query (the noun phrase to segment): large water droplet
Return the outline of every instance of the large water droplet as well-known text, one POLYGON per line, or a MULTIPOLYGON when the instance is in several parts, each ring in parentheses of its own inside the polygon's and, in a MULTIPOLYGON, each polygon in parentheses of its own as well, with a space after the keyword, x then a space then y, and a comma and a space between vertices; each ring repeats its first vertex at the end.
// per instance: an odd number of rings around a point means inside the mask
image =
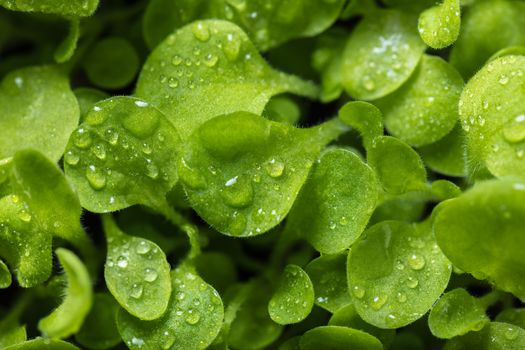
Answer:
POLYGON ((92 142, 92 138, 89 131, 83 128, 78 128, 73 134, 73 142, 75 146, 81 149, 85 149, 91 146, 92 142))
POLYGON ((103 113, 99 112, 101 111, 100 107, 95 106, 92 111, 88 113, 85 117, 85 122, 90 125, 95 126, 103 124, 107 119, 108 115, 107 113, 103 113))
POLYGON ((120 256, 117 260, 117 266, 121 268, 125 268, 127 267, 129 263, 126 257, 122 256, 120 256))
POLYGON ((130 291, 130 296, 136 299, 140 298, 142 296, 143 292, 143 288, 142 284, 138 283, 134 283, 131 288, 130 291))
POLYGON ((199 21, 192 25, 192 32, 195 38, 200 41, 205 42, 209 40, 210 36, 209 30, 206 24, 203 23, 199 21))
POLYGON ((121 120, 123 127, 128 131, 134 136, 138 138, 143 139, 148 137, 154 134, 157 130, 159 126, 160 122, 159 114, 155 111, 153 111, 149 108, 145 109, 142 108, 131 111, 124 116, 121 120))
POLYGON ((269 176, 276 178, 282 176, 285 168, 285 164, 279 160, 275 158, 270 159, 265 165, 265 169, 269 176))
POLYGON ((407 287, 412 289, 417 287, 419 283, 418 279, 413 277, 408 277, 405 283, 407 287))
POLYGON ((151 245, 147 241, 141 240, 136 246, 136 252, 139 254, 143 255, 148 253, 151 249, 151 245))
POLYGON ((371 309, 377 310, 381 309, 385 304, 388 298, 386 295, 378 295, 373 297, 370 303, 370 306, 373 308, 371 309))
POLYGON ((239 37, 230 33, 231 34, 228 34, 226 39, 227 39, 223 46, 223 51, 226 57, 229 61, 234 61, 238 58, 241 46, 241 42, 239 37))
POLYGON ((158 278, 158 274, 156 270, 153 268, 146 268, 144 271, 144 280, 148 282, 153 282, 158 278))
POLYGON ((506 141, 513 143, 522 142, 525 138, 525 115, 521 114, 516 117, 508 124, 504 127, 503 131, 503 135, 506 141))
POLYGON ((236 212, 232 215, 232 219, 230 220, 229 227, 229 231, 231 235, 238 236, 243 234, 246 228, 247 222, 245 215, 241 213, 236 212))
POLYGON ((425 260, 423 256, 419 255, 414 253, 415 254, 411 254, 408 259, 408 264, 412 269, 416 270, 420 270, 424 268, 425 264, 425 260))
POLYGON ((227 205, 238 208, 244 207, 248 205, 252 202, 253 198, 253 188, 250 180, 243 176, 236 176, 231 178, 226 181, 221 195, 227 205))
POLYGON ((106 176, 93 165, 89 165, 86 171, 85 175, 88 182, 91 187, 96 190, 100 190, 104 188, 106 185, 106 176))
POLYGON ((78 164, 80 160, 80 158, 78 154, 75 151, 71 150, 70 150, 65 153, 64 158, 65 162, 69 165, 74 166, 78 164))

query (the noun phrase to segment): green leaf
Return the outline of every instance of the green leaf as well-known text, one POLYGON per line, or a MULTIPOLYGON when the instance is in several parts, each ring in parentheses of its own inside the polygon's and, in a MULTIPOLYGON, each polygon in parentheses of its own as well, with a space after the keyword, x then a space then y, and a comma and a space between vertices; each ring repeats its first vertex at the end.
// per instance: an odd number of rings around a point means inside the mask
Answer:
POLYGON ((80 349, 70 343, 60 340, 56 340, 45 338, 38 337, 34 339, 27 341, 8 347, 2 350, 78 350, 80 349))
POLYGON ((525 244, 522 232, 525 210, 522 204, 525 199, 525 184, 518 180, 506 179, 488 181, 479 183, 458 198, 444 203, 436 215, 434 229, 439 246, 455 266, 479 279, 488 279, 501 289, 510 292, 525 301, 525 270, 522 254, 521 245, 525 244))
POLYGON ((410 192, 406 194, 393 197, 385 200, 377 207, 370 221, 370 225, 389 220, 403 221, 409 223, 420 221, 422 219, 425 208, 426 197, 421 195, 419 192, 410 192))
POLYGON ((26 212, 20 212, 20 219, 30 222, 34 215, 33 224, 40 230, 49 232, 54 236, 67 240, 81 251, 86 258, 95 259, 92 243, 80 224, 81 208, 77 196, 72 190, 61 170, 41 153, 31 150, 24 150, 16 153, 13 158, 11 181, 12 190, 27 204, 28 208, 26 212))
POLYGON ((65 169, 66 175, 76 190, 83 207, 93 212, 110 212, 125 208, 135 204, 143 204, 156 208, 163 205, 166 193, 171 189, 177 180, 176 159, 173 150, 165 145, 178 149, 179 137, 176 131, 162 113, 144 101, 130 97, 114 97, 96 104, 76 131, 71 135, 65 156, 65 169))
POLYGON ((73 91, 77 99, 79 105, 80 111, 80 119, 82 123, 86 116, 92 109, 96 103, 110 97, 106 92, 92 88, 88 87, 81 87, 77 88, 73 91))
POLYGON ((518 1, 477 1, 465 12, 465 16, 462 20, 460 36, 451 50, 450 61, 462 75, 467 80, 478 71, 491 56, 498 51, 509 46, 520 45, 525 45, 525 18, 521 15, 525 10, 525 3, 518 1))
POLYGON ((77 43, 80 35, 79 19, 74 19, 69 22, 69 31, 67 35, 56 49, 54 55, 55 61, 59 63, 63 63, 69 60, 73 55, 77 47, 77 43))
POLYGON ((93 294, 91 282, 88 271, 82 262, 75 254, 68 250, 63 248, 56 249, 56 254, 65 272, 67 279, 67 286, 65 292, 65 297, 61 304, 50 314, 39 321, 38 327, 44 336, 52 338, 66 338, 77 332, 80 328, 92 305, 93 298, 93 294))
POLYGON ((12 281, 11 273, 10 273, 9 269, 5 263, 0 259, 0 289, 4 289, 9 287, 11 285, 12 281))
POLYGON ((497 315, 496 320, 496 321, 501 322, 512 324, 520 327, 525 329, 525 308, 515 308, 511 309, 507 309, 502 311, 501 313, 497 315))
POLYGON ((357 99, 372 100, 382 97, 396 90, 406 81, 415 69, 425 49, 425 45, 419 37, 415 28, 415 18, 409 14, 394 10, 379 10, 369 14, 362 20, 351 34, 345 48, 343 56, 342 79, 345 90, 353 97, 357 99))
POLYGON ((39 12, 58 15, 66 17, 80 17, 91 16, 95 11, 99 3, 99 0, 72 0, 64 1, 50 0, 28 1, 6 0, 0 0, 0 5, 10 10, 28 12, 39 12))
POLYGON ((375 138, 383 135, 383 124, 382 119, 383 117, 381 111, 375 106, 367 102, 361 101, 353 101, 345 104, 339 111, 338 115, 341 120, 348 125, 356 129, 360 134, 367 149, 373 146, 375 138))
POLYGON ((299 322, 306 318, 311 312, 314 302, 314 291, 312 283, 307 273, 297 265, 287 265, 281 278, 268 304, 268 311, 272 320, 279 324, 285 325, 299 322))
POLYGON ((370 227, 353 247, 349 255, 347 265, 349 287, 353 295, 354 305, 358 313, 366 322, 381 328, 398 328, 413 322, 423 316, 432 306, 446 287, 451 273, 451 265, 440 250, 434 239, 429 221, 415 225, 393 221, 386 221, 370 227))
POLYGON ((268 282, 262 279, 258 279, 251 282, 247 286, 248 295, 240 306, 231 325, 227 338, 227 343, 234 349, 264 349, 278 338, 283 330, 282 326, 272 321, 268 313, 268 304, 272 295, 272 291, 269 286, 268 282))
POLYGON ((21 343, 25 342, 27 340, 26 329, 25 325, 21 326, 17 319, 19 317, 16 306, 10 311, 12 312, 8 315, 3 317, 0 321, 0 349, 4 349, 10 346, 21 343), (13 314, 13 310, 15 311, 13 314))
POLYGON ((108 349, 114 347, 122 341, 116 325, 116 317, 118 309, 118 305, 114 298, 108 293, 96 293, 93 299, 93 305, 88 315, 87 315, 81 328, 75 336, 75 340, 81 345, 89 349, 108 349))
POLYGON ((375 337, 380 340, 386 350, 389 348, 396 335, 395 330, 377 328, 363 321, 356 311, 354 305, 350 304, 337 310, 330 319, 328 325, 331 326, 342 326, 351 328, 365 332, 375 337))
POLYGON ((109 89, 116 89, 124 87, 131 83, 139 69, 139 59, 137 51, 132 44, 123 38, 115 37, 107 37, 94 45, 86 55, 83 61, 83 66, 87 76, 92 83, 99 87, 109 89))
POLYGON ((0 85, 0 133, 0 159, 12 156, 19 150, 30 148, 38 150, 54 161, 60 159, 64 151, 69 135, 76 127, 79 117, 79 110, 75 97, 71 91, 67 78, 55 67, 47 66, 29 67, 14 71, 5 76, 0 85))
POLYGON ((169 349, 173 350, 204 349, 208 347, 220 331, 224 314, 223 304, 217 292, 200 278, 192 267, 184 263, 171 273, 172 293, 167 312, 158 319, 151 321, 142 321, 132 316, 123 310, 118 313, 117 320, 118 329, 127 346, 132 350, 139 349, 146 350, 169 349))
POLYGON ((217 291, 221 292, 225 290, 237 280, 237 268, 230 256, 219 252, 205 252, 196 257, 193 262, 194 262, 196 269, 200 276, 208 283, 214 287, 217 291))
POLYGON ((380 181, 385 191, 394 194, 402 194, 411 191, 425 189, 426 175, 426 171, 422 161, 418 154, 409 146, 401 140, 388 136, 383 136, 375 139, 375 141, 368 150, 367 156, 368 164, 375 170, 380 181))
POLYGON ((251 236, 263 233, 280 223, 290 209, 301 187, 305 182, 312 165, 324 145, 346 129, 338 120, 333 120, 319 126, 307 129, 297 129, 291 126, 274 122, 247 112, 238 112, 211 119, 196 130, 186 145, 180 161, 178 171, 187 193, 191 205, 206 222, 222 233, 233 236, 251 236))
POLYGON ((495 53, 489 58, 487 62, 489 62, 493 60, 504 56, 511 55, 521 55, 521 56, 525 55, 525 46, 521 45, 517 45, 515 46, 511 46, 503 48, 495 53))
POLYGON ((480 331, 467 333, 466 335, 452 339, 445 345, 444 350, 468 350, 472 349, 481 350, 497 350, 520 349, 525 347, 525 330, 516 326, 504 323, 496 322, 490 323, 480 331))
POLYGON ((268 102, 263 113, 264 116, 271 120, 282 123, 292 125, 296 125, 301 115, 301 112, 298 105, 292 98, 285 96, 275 96, 268 102))
POLYGON ((493 60, 480 70, 468 83, 463 91, 459 105, 459 112, 463 129, 466 133, 469 159, 472 172, 485 165, 494 176, 503 176, 510 175, 523 176, 525 169, 525 115, 523 111, 525 104, 525 94, 521 88, 525 81, 524 73, 525 69, 525 56, 516 56, 510 55, 493 60))
POLYGON ((110 216, 103 216, 103 223, 108 245, 106 262, 104 270, 104 276, 108 289, 122 307, 132 315, 143 320, 153 320, 159 318, 166 311, 172 293, 170 279, 170 266, 163 251, 154 243, 145 239, 126 235, 118 228, 110 216))
POLYGON ((362 331, 350 328, 337 326, 321 326, 308 331, 300 338, 300 346, 301 350, 318 350, 316 349, 333 350, 359 349, 366 350, 380 350, 384 348, 378 339, 371 335, 362 331))
POLYGON ((16 195, 9 195, 0 199, 0 255, 7 261, 17 278, 19 285, 25 288, 33 287, 44 282, 50 276, 52 265, 52 257, 51 246, 52 236, 50 232, 44 230, 38 225, 31 221, 32 217, 28 212, 28 205, 16 195))
POLYGON ((420 14, 418 24, 419 33, 424 42, 429 46, 435 49, 440 49, 451 45, 455 42, 459 35, 461 22, 460 11, 460 0, 444 0, 441 4, 431 7, 420 14))
POLYGON ((378 198, 378 183, 374 171, 363 162, 357 155, 352 152, 341 149, 332 149, 324 153, 318 161, 296 201, 287 221, 287 228, 305 237, 315 249, 325 254, 334 254, 350 247, 359 237, 364 230, 375 208, 378 198))
POLYGON ((214 116, 240 111, 247 111, 260 115, 271 96, 286 92, 291 92, 303 96, 316 97, 317 89, 313 84, 275 70, 268 66, 244 32, 234 24, 218 20, 208 20, 193 23, 184 27, 167 37, 151 54, 144 65, 137 84, 136 95, 149 101, 160 109, 177 128, 184 140, 190 136, 193 130, 214 116))
POLYGON ((441 58, 434 56, 424 55, 412 76, 398 89, 389 95, 374 102, 384 114, 386 127, 391 134, 412 145, 420 146, 433 143, 444 137, 452 130, 458 119, 457 106, 463 85, 463 80, 454 68, 441 58))
POLYGON ((338 254, 336 255, 323 255, 311 261, 305 268, 313 284, 315 293, 315 304, 333 313, 347 304, 351 303, 351 298, 349 293, 346 272, 346 254, 338 254))
POLYGON ((478 299, 474 298, 464 289, 458 288, 444 294, 432 309, 430 313, 428 321, 430 330, 436 337, 449 339, 458 336, 463 335, 471 331, 478 331, 484 327, 490 320, 486 314, 483 306, 478 299))
POLYGON ((169 0, 153 0, 149 4, 144 17, 144 34, 146 41, 150 47, 154 47, 174 29, 198 19, 212 18, 229 20, 242 27, 262 51, 275 47, 291 39, 319 34, 331 25, 337 18, 345 2, 341 0, 288 0, 284 1, 274 0, 259 0, 255 1, 237 0, 219 0, 215 1, 197 0, 183 0, 174 2, 169 0))
POLYGON ((466 170, 467 166, 466 161, 465 146, 465 140, 464 133, 458 122, 450 133, 434 143, 422 147, 418 149, 418 152, 428 167, 434 171, 446 175, 459 177, 466 176, 466 170))

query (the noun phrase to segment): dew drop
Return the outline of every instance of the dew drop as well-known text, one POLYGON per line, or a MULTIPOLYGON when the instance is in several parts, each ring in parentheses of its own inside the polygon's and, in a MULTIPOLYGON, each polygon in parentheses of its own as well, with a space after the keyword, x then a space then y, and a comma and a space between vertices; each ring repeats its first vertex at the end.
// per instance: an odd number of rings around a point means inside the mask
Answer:
POLYGON ((126 257, 122 256, 120 256, 117 260, 117 266, 121 268, 126 268, 128 265, 128 261, 126 257))
POLYGON ((425 265, 425 258, 417 254, 411 254, 408 259, 408 265, 414 270, 419 270, 423 269, 425 265))
POLYGON ((284 172, 285 166, 285 164, 279 160, 274 158, 270 159, 265 165, 265 169, 268 175, 274 178, 276 178, 282 176, 284 172))
POLYGON ((147 155, 151 154, 152 153, 152 149, 150 145, 146 143, 143 143, 142 148, 142 152, 147 155))
POLYGON ((360 299, 362 299, 364 297, 365 293, 365 289, 359 286, 354 286, 352 290, 353 295, 357 298, 360 299))
POLYGON ((196 22, 192 27, 192 32, 195 38, 201 42, 205 42, 209 40, 210 36, 210 34, 208 28, 205 24, 201 22, 196 22))
POLYGON ((407 301, 407 297, 406 294, 402 293, 403 292, 398 292, 396 295, 396 297, 397 301, 401 303, 405 303, 407 301))
POLYGON ((217 64, 218 60, 218 56, 215 55, 210 53, 211 54, 206 55, 205 57, 204 64, 208 67, 213 67, 217 64))
POLYGON ((346 216, 342 216, 339 221, 339 224, 343 226, 347 225, 348 224, 348 220, 346 216))
POLYGON ((138 243, 136 246, 136 252, 141 255, 147 254, 151 249, 151 245, 146 241, 142 240, 138 242, 138 243))
POLYGON ((511 121, 508 125, 504 127, 503 131, 503 135, 506 141, 513 143, 522 142, 525 138, 525 114, 520 114, 511 121))
POLYGON ((504 75, 501 75, 498 81, 501 85, 505 85, 509 82, 509 78, 508 76, 503 74, 504 75))
POLYGON ((176 299, 180 301, 184 300, 186 295, 185 294, 184 292, 178 292, 176 295, 176 299))
POLYGON ((134 283, 131 288, 130 292, 130 296, 136 299, 137 299, 141 297, 143 293, 143 288, 142 284, 138 283, 134 283))
POLYGON ((114 129, 113 128, 109 128, 105 130, 104 135, 107 142, 114 146, 115 145, 118 143, 119 136, 118 132, 114 129))
POLYGON ((179 163, 178 169, 179 175, 181 179, 186 185, 195 190, 204 188, 206 185, 206 181, 205 179, 198 170, 191 167, 189 165, 184 158, 180 158, 178 163, 179 163))
POLYGON ((157 179, 159 174, 159 170, 157 166, 151 163, 148 163, 146 166, 146 175, 152 179, 157 179))
POLYGON ((418 279, 413 277, 408 277, 408 278, 405 282, 405 283, 407 287, 412 289, 417 287, 419 283, 418 279))
POLYGON ((198 323, 200 319, 200 315, 198 311, 191 309, 189 309, 187 313, 187 315, 185 319, 188 324, 193 325, 197 324, 198 323))
POLYGON ((108 115, 107 113, 99 113, 100 110, 101 112, 101 108, 97 106, 95 106, 92 112, 88 113, 85 117, 85 122, 90 125, 95 126, 103 124, 107 119, 108 115))
POLYGON ((517 338, 519 333, 518 328, 516 327, 508 327, 504 334, 506 339, 511 340, 513 340, 517 338))
POLYGON ((85 176, 90 186, 95 190, 99 190, 103 189, 106 185, 106 176, 95 167, 94 165, 90 165, 86 170, 85 176))
POLYGON ((92 152, 95 156, 96 157, 101 160, 105 160, 106 158, 106 150, 103 144, 97 144, 92 148, 92 152))
POLYGON ((376 311, 382 308, 385 304, 388 298, 386 295, 378 295, 373 297, 370 303, 370 306, 376 311))
POLYGON ((221 196, 227 205, 237 208, 241 208, 246 206, 252 203, 253 197, 253 189, 251 181, 247 178, 243 176, 236 176, 229 179, 225 182, 223 190, 221 193, 221 196))
POLYGON ((247 222, 245 215, 241 213, 235 212, 232 217, 229 224, 229 233, 235 236, 238 236, 243 234, 246 228, 247 222))
POLYGON ((74 166, 78 164, 80 160, 80 158, 78 154, 72 150, 70 150, 65 153, 64 158, 65 162, 69 165, 74 166))
POLYGON ((179 66, 183 61, 183 59, 178 55, 174 55, 172 58, 171 63, 175 66, 179 66))
POLYGON ((153 268, 145 268, 144 271, 144 280, 148 282, 153 282, 158 278, 158 274, 156 270, 153 268))
POLYGON ((27 210, 23 209, 18 213, 18 215, 19 219, 25 222, 30 222, 32 217, 31 215, 27 210))
POLYGON ((92 142, 92 138, 89 131, 88 131, 83 128, 79 128, 74 132, 73 137, 73 142, 75 146, 81 149, 85 149, 91 146, 92 142))
POLYGON ((167 350, 171 348, 175 342, 175 336, 168 331, 163 332, 163 336, 161 342, 161 346, 163 350, 167 350))
POLYGON ((229 61, 234 61, 238 58, 241 46, 241 42, 239 38, 231 33, 227 35, 227 39, 223 47, 223 51, 226 57, 229 61))

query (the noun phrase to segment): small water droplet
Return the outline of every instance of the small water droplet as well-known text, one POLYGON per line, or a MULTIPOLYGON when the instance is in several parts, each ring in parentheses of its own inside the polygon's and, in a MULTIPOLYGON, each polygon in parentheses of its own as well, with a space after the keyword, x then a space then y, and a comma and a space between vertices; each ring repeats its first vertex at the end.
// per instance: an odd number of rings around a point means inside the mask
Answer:
POLYGON ((376 86, 374 81, 368 76, 364 76, 363 79, 363 85, 366 90, 371 91, 375 90, 376 86))
POLYGON ((97 144, 92 148, 92 152, 98 159, 103 160, 106 158, 106 150, 103 144, 97 144))
POLYGON ((83 128, 79 128, 74 132, 73 137, 73 142, 75 146, 81 149, 85 149, 91 146, 92 142, 92 138, 89 131, 83 128))
POLYGON ((187 295, 183 292, 178 292, 176 295, 176 299, 180 301, 184 300, 186 296, 187 295))
POLYGON ((148 163, 146 166, 146 175, 152 179, 157 179, 159 174, 159 170, 157 166, 152 163, 148 163))
POLYGON ((332 220, 329 224, 329 228, 332 230, 334 230, 337 226, 338 225, 334 222, 332 220))
POLYGON ((234 61, 238 58, 241 46, 241 42, 239 37, 230 33, 231 34, 227 34, 227 39, 223 46, 223 51, 226 57, 229 61, 234 61))
POLYGON ((352 288, 352 292, 355 297, 359 299, 362 299, 364 297, 365 293, 365 289, 359 286, 355 286, 352 288))
POLYGON ((525 138, 525 114, 521 114, 516 116, 512 121, 503 128, 503 135, 506 141, 513 143, 522 142, 525 138))
POLYGON ((200 21, 195 23, 192 27, 192 32, 195 38, 201 42, 205 42, 209 40, 210 36, 210 34, 207 25, 200 21))
POLYGON ((18 215, 19 219, 25 222, 30 222, 32 217, 31 215, 27 210, 23 209, 18 213, 18 215))
POLYGON ((411 254, 408 259, 408 265, 414 270, 419 270, 423 269, 425 265, 425 261, 424 257, 414 253, 415 254, 411 254))
POLYGON ((149 242, 142 240, 138 242, 138 243, 136 246, 136 251, 137 253, 142 255, 146 254, 151 251, 151 246, 149 242))
POLYGON ((509 77, 507 75, 503 74, 502 74, 499 79, 498 82, 502 85, 506 85, 509 81, 509 77))
POLYGON ((189 309, 188 311, 185 319, 188 324, 193 325, 197 324, 198 323, 200 319, 200 315, 198 311, 197 310, 189 309))
POLYGON ((112 128, 109 128, 105 130, 104 135, 106 140, 112 145, 116 145, 118 142, 119 135, 117 131, 116 130, 112 128))
POLYGON ((144 270, 144 280, 148 282, 153 282, 158 278, 158 274, 156 270, 153 268, 147 268, 145 269, 144 270))
POLYGON ((141 297, 143 293, 143 288, 142 284, 138 283, 134 283, 131 288, 130 292, 130 296, 136 299, 137 299, 141 297))
POLYGON ((106 185, 106 176, 93 165, 90 165, 86 170, 85 176, 89 184, 93 189, 98 190, 99 190, 103 189, 106 185))
POLYGON ((505 332, 505 338, 509 340, 513 340, 517 338, 519 333, 518 328, 516 327, 508 327, 506 331, 505 332))
POLYGON ((247 178, 243 176, 236 176, 226 180, 223 191, 221 192, 221 196, 224 200, 226 204, 232 207, 239 208, 244 207, 252 203, 253 197, 253 189, 251 181, 247 178))
POLYGON ((401 303, 405 303, 407 301, 407 297, 406 294, 402 293, 403 292, 398 292, 396 295, 396 297, 397 301, 401 303))
POLYGON ((65 153, 64 158, 65 162, 69 165, 74 166, 78 164, 80 160, 80 158, 78 154, 75 151, 71 150, 70 150, 65 153))
POLYGON ((161 342, 161 346, 163 350, 166 350, 171 349, 171 348, 175 342, 175 337, 171 332, 167 331, 166 330, 163 334, 163 336, 161 342))
POLYGON ((386 295, 378 295, 373 297, 370 303, 370 306, 376 311, 381 309, 385 304, 388 298, 386 295))
POLYGON ((179 175, 181 179, 186 185, 195 190, 204 188, 206 185, 206 181, 205 179, 198 170, 193 168, 188 164, 184 158, 180 158, 178 167, 179 175))
POLYGON ((339 224, 343 226, 347 225, 348 224, 348 220, 346 216, 342 216, 339 221, 339 224))
POLYGON ((183 61, 183 59, 178 55, 174 55, 172 58, 171 63, 175 66, 179 66, 183 61))
POLYGON ((205 57, 204 64, 208 67, 213 67, 217 64, 218 60, 218 56, 215 55, 210 53, 211 54, 206 55, 205 57))
POLYGON ((265 165, 265 169, 268 175, 274 178, 276 178, 282 176, 284 172, 285 166, 285 164, 281 161, 275 158, 270 159, 265 165))
POLYGON ((413 277, 408 277, 405 283, 407 287, 412 289, 417 287, 419 283, 418 279, 413 277))
POLYGON ((238 236, 243 234, 246 228, 247 222, 246 216, 245 215, 241 213, 236 212, 232 215, 232 219, 230 220, 229 227, 229 233, 235 236, 238 236))
POLYGON ((119 256, 117 260, 117 266, 121 268, 125 268, 127 267, 129 263, 126 257, 122 256, 119 256))

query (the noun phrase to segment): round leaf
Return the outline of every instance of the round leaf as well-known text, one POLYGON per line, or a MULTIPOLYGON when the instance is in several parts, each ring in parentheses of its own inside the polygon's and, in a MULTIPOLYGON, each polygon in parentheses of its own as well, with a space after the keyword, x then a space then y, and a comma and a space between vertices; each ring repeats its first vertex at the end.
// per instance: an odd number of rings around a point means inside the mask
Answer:
POLYGON ((3 349, 4 350, 78 350, 80 349, 70 343, 64 341, 38 337, 34 339, 11 346, 3 349))
POLYGON ((424 42, 431 47, 435 49, 440 49, 448 46, 454 43, 459 35, 461 19, 460 14, 460 0, 444 0, 441 4, 431 7, 420 14, 418 24, 419 33, 424 42))
POLYGON ((504 323, 497 322, 493 322, 484 327, 481 331, 475 332, 470 332, 463 336, 454 338, 445 345, 444 350, 468 350, 472 349, 481 350, 497 350, 520 349, 525 348, 525 330, 516 326, 504 323))
POLYGON ((345 350, 349 349, 372 350, 381 350, 384 348, 378 339, 371 335, 362 331, 350 328, 337 326, 321 326, 308 331, 300 338, 300 346, 301 350, 316 350, 320 349, 331 350, 345 350))
POLYGON ((367 322, 381 328, 398 328, 413 322, 425 314, 432 306, 446 287, 451 273, 451 266, 435 242, 429 222, 416 225, 393 221, 385 221, 369 228, 351 250, 347 264, 349 288, 353 296, 353 302, 359 315, 367 322))

